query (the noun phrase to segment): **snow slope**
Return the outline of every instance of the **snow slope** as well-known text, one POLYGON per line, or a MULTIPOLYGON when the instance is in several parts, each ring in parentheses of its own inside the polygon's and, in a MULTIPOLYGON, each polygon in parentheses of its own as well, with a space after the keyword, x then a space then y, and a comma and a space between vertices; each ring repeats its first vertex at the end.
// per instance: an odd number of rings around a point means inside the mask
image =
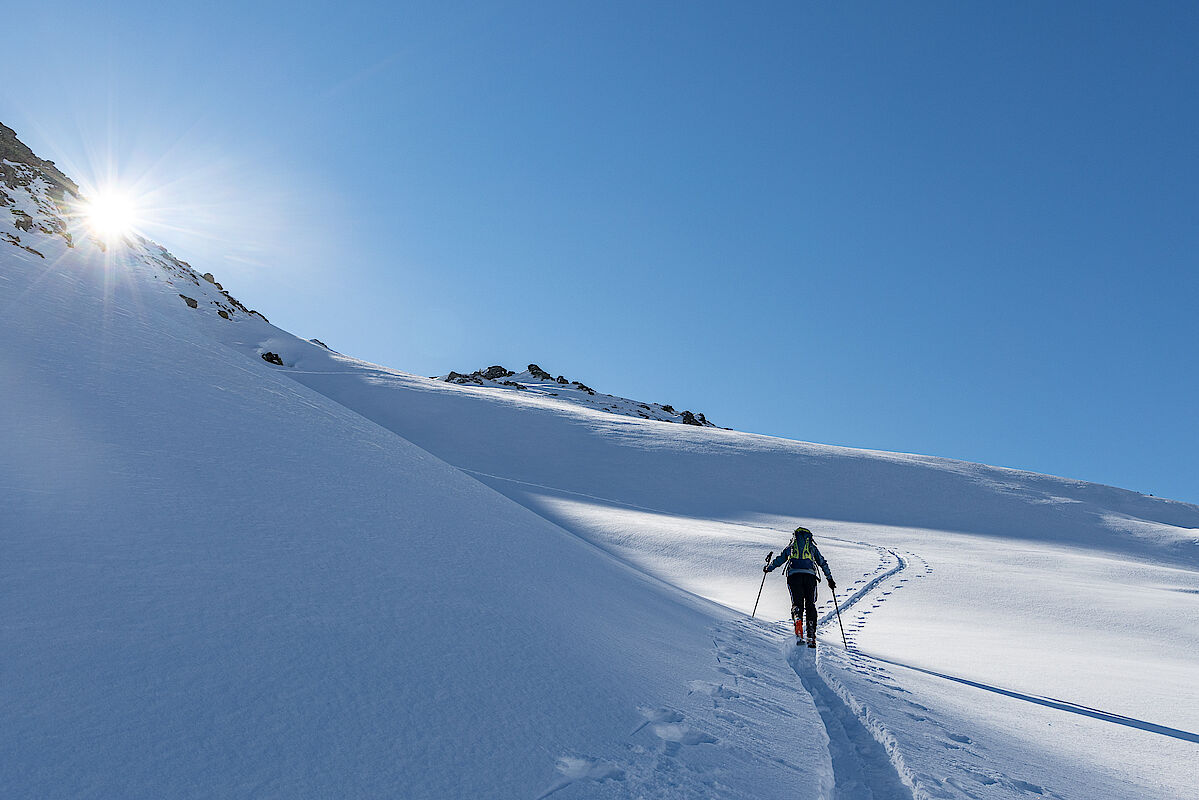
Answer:
MULTIPOLYGON (((787 664, 761 655, 770 640, 726 610, 648 577, 358 414, 288 378, 287 372, 222 344, 221 339, 288 337, 252 313, 229 310, 224 293, 148 243, 136 240, 104 251, 87 235, 16 229, 4 218, 0 227, 41 253, 0 243, 0 502, 5 512, 0 538, 0 797, 410 797, 677 796, 768 797, 797 784, 829 797, 832 771, 810 699, 794 693, 787 664)), ((33 213, 58 214, 41 178, 6 190, 33 213)))
MULTIPOLYGON (((875 740, 887 743, 895 772, 918 797, 1022 797, 1039 792, 1062 797, 1190 797, 1199 713, 1188 699, 1198 678, 1199 633, 1193 624, 1199 592, 1199 509, 1190 505, 1083 482, 926 457, 850 450, 725 431, 618 418, 547 398, 442 384, 315 349, 299 340, 276 338, 263 344, 284 353, 288 375, 433 452, 535 512, 662 580, 746 613, 752 607, 760 561, 767 549, 779 550, 797 520, 815 529, 847 592, 870 588, 844 610, 852 655, 838 651, 838 630, 827 631, 817 686, 827 687, 818 704, 835 697, 875 740)), ((785 589, 773 578, 761 607, 770 620, 786 617, 785 589)))
POLYGON ((7 796, 801 797, 1122 798, 1193 797, 1199 721, 1192 688, 1199 679, 1199 508, 1109 487, 934 458, 852 450, 616 415, 544 394, 448 384, 354 360, 275 328, 150 242, 103 250, 77 230, 69 248, 45 180, 4 189, 34 224, 27 230, 1 220, 0 284, 0 442, 1 531, 0 626, 0 794, 7 796), (749 620, 766 550, 778 551, 798 522, 812 527, 835 572, 848 651, 827 597, 818 658, 792 647, 780 624, 788 606, 780 578, 768 578, 757 620, 749 620))

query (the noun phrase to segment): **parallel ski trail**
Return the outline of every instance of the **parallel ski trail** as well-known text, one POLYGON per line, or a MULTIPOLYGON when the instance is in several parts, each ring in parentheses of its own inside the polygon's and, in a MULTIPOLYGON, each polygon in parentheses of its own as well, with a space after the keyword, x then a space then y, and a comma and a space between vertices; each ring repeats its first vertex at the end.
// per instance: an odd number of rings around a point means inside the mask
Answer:
POLYGON ((790 664, 811 696, 824 724, 829 740, 828 748, 832 763, 835 783, 832 797, 836 800, 912 800, 912 792, 902 781, 885 748, 875 738, 849 706, 828 685, 815 668, 815 660, 806 648, 794 648, 789 658, 790 664))
MULTIPOLYGON (((834 774, 834 800, 913 800, 913 791, 901 777, 900 767, 880 740, 867 726, 846 700, 831 686, 818 667, 817 656, 807 649, 788 645, 788 661, 816 706, 829 739, 828 747, 834 774)), ((818 619, 818 628, 823 629, 831 623, 835 625, 838 611, 843 613, 871 594, 883 583, 903 571, 908 565, 908 561, 892 549, 879 547, 878 552, 882 558, 891 557, 895 564, 851 593, 818 619)), ((821 637, 839 639, 840 633, 837 628, 821 637)))

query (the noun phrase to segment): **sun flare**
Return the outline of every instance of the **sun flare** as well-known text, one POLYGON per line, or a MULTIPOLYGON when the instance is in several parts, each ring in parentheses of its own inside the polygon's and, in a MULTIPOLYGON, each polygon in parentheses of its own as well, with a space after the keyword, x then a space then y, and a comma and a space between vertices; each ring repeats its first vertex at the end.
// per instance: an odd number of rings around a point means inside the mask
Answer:
POLYGON ((127 195, 117 192, 104 192, 97 195, 85 204, 84 213, 88 226, 98 235, 109 241, 114 241, 134 232, 138 219, 135 204, 127 195))

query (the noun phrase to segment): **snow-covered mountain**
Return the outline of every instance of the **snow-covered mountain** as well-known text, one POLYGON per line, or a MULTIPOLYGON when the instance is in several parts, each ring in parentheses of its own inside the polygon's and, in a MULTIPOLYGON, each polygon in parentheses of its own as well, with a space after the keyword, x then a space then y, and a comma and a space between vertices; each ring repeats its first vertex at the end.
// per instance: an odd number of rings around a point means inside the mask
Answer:
POLYGON ((1193 796, 1199 720, 1192 687, 1199 681, 1199 507, 1104 486, 941 459, 815 445, 702 426, 670 424, 579 402, 534 375, 534 389, 455 384, 366 363, 276 328, 203 275, 143 238, 105 245, 78 225, 75 186, 5 133, 0 154, 0 375, 0 549, 0 797, 285 797, 1180 798, 1193 796), (817 657, 790 645, 783 583, 768 577, 756 619, 750 619, 766 550, 779 551, 797 523, 812 527, 838 581, 840 620, 826 595, 817 657))
POLYGON ((472 385, 497 389, 523 391, 536 395, 561 398, 583 406, 618 415, 686 424, 702 427, 717 427, 701 413, 694 413, 689 410, 676 411, 672 405, 641 402, 599 392, 578 381, 572 381, 561 375, 554 377, 536 364, 529 364, 526 369, 518 373, 496 365, 467 374, 451 372, 436 379, 460 385, 472 385))

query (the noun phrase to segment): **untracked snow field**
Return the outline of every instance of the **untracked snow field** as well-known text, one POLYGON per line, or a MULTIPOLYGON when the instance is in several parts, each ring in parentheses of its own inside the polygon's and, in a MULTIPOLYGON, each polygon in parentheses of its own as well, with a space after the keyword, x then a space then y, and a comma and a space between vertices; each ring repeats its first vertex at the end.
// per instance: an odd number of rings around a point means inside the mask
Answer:
MULTIPOLYGON (((610 414, 561 399, 495 388, 452 385, 361 362, 274 328, 144 239, 109 247, 26 230, 0 218, 0 230, 38 253, 0 242, 0 550, 0 797, 805 798, 1194 798, 1199 780, 1199 507, 1103 486, 941 459, 839 448, 610 414), (785 587, 778 573, 767 577, 756 619, 750 619, 767 551, 780 551, 796 524, 812 528, 838 582, 839 617, 823 584, 819 650, 793 647, 785 587)), ((35 180, 22 201, 33 219, 48 212, 35 180)))

